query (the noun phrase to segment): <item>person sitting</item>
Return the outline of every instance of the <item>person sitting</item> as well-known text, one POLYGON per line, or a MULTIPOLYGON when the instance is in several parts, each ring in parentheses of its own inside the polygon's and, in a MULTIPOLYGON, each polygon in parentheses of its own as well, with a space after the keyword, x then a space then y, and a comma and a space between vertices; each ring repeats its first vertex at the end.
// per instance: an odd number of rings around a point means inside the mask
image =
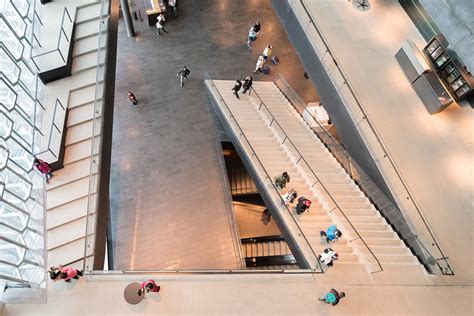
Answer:
POLYGON ((322 237, 326 237, 326 241, 329 243, 331 242, 335 242, 342 236, 342 232, 340 230, 339 231, 335 225, 330 225, 326 231, 320 231, 320 236, 322 237))
POLYGON ((35 157, 34 160, 34 165, 41 173, 45 175, 46 179, 46 183, 49 183, 49 180, 53 177, 52 170, 51 166, 46 162, 40 159, 35 157))
POLYGON ((287 183, 291 182, 290 181, 290 177, 287 172, 283 172, 282 174, 275 177, 274 180, 275 184, 277 187, 277 188, 281 190, 285 188, 287 183))
POLYGON ((321 301, 324 301, 325 303, 330 304, 333 306, 337 305, 340 299, 344 298, 345 297, 345 293, 343 292, 338 292, 337 290, 333 289, 330 290, 330 291, 318 299, 321 301))
POLYGON ((338 260, 338 253, 337 253, 333 250, 330 248, 326 248, 319 256, 318 254, 318 259, 324 264, 329 267, 332 266, 333 266, 333 261, 338 260))
POLYGON ((311 205, 311 201, 306 198, 303 196, 298 199, 298 202, 295 208, 296 212, 298 215, 308 210, 311 205))
POLYGON ((294 189, 290 189, 282 195, 282 198, 285 204, 286 205, 288 206, 289 204, 294 202, 294 201, 297 197, 297 191, 294 189))
POLYGON ((146 292, 147 293, 152 292, 156 293, 159 292, 161 287, 156 284, 154 280, 150 279, 150 280, 142 282, 138 291, 138 295, 140 296, 146 292))

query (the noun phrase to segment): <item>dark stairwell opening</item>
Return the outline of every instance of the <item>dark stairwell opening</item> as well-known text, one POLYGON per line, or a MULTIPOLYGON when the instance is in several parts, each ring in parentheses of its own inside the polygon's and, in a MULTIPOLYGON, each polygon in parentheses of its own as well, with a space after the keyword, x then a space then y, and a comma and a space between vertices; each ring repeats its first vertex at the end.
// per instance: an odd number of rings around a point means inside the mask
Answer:
POLYGON ((239 231, 241 240, 242 252, 245 258, 246 267, 250 269, 299 269, 298 264, 283 236, 280 229, 269 213, 265 204, 253 180, 247 171, 240 157, 231 142, 222 142, 223 154, 232 198, 233 208, 239 231))

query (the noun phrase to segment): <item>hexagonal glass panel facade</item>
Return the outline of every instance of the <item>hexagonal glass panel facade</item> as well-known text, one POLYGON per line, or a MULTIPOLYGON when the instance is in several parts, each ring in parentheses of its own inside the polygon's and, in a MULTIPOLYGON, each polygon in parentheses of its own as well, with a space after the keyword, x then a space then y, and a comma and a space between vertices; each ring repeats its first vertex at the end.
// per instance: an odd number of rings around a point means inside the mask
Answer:
POLYGON ((34 14, 34 0, 0 0, 0 302, 45 302, 46 296, 45 210, 44 203, 45 188, 44 179, 33 167, 33 159, 38 145, 35 141, 35 134, 38 128, 35 121, 39 104, 36 99, 37 75, 29 66, 28 54, 32 49, 28 43, 32 43, 34 14))

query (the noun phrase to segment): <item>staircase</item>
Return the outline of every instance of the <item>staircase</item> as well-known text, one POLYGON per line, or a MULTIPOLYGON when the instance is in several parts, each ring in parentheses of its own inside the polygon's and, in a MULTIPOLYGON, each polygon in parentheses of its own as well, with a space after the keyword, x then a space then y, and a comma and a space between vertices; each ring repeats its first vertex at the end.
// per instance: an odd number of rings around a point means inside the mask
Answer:
POLYGON ((214 80, 215 89, 210 81, 205 82, 217 101, 216 92, 224 99, 217 102, 219 107, 225 107, 222 102, 226 103, 231 113, 242 129, 269 175, 276 175, 286 171, 291 175, 291 181, 286 187, 296 189, 299 197, 303 195, 313 202, 309 213, 298 215, 293 211, 292 216, 307 239, 314 253, 320 254, 327 245, 320 237, 319 232, 326 229, 331 224, 335 224, 344 233, 338 242, 329 246, 339 253, 339 259, 334 266, 346 265, 353 267, 362 265, 370 272, 375 272, 380 269, 369 249, 373 252, 383 268, 394 266, 413 266, 415 270, 423 270, 417 259, 399 238, 389 225, 306 124, 272 82, 254 82, 253 86, 256 93, 236 99, 232 93, 233 81, 214 80), (315 182, 309 168, 314 171, 322 184, 315 182), (299 151, 309 166, 303 164, 297 151, 299 151), (342 211, 334 207, 331 196, 342 211), (368 247, 363 244, 357 233, 362 237, 368 247), (350 226, 351 222, 355 229, 350 226), (292 146, 291 141, 297 150, 292 146))
POLYGON ((282 236, 263 236, 259 237, 245 238, 241 239, 243 254, 244 254, 247 268, 266 269, 298 269, 298 265, 287 244, 282 236))
POLYGON ((248 174, 244 166, 233 166, 227 168, 228 178, 230 184, 231 194, 235 196, 235 195, 239 195, 252 194, 259 193, 252 179, 248 174))
POLYGON ((49 265, 70 264, 82 270, 85 252, 86 225, 89 193, 95 194, 89 190, 90 184, 97 180, 97 169, 91 166, 93 155, 98 153, 97 145, 93 151, 93 138, 99 138, 101 130, 100 125, 101 101, 100 97, 95 105, 96 119, 94 124, 94 104, 96 94, 101 97, 103 93, 103 71, 97 74, 97 64, 103 65, 105 44, 103 37, 99 47, 99 34, 101 2, 92 2, 77 8, 75 21, 76 29, 74 40, 72 76, 53 83, 56 88, 66 90, 67 96, 67 115, 64 159, 63 163, 64 167, 54 172, 54 176, 47 186, 47 244, 49 265))

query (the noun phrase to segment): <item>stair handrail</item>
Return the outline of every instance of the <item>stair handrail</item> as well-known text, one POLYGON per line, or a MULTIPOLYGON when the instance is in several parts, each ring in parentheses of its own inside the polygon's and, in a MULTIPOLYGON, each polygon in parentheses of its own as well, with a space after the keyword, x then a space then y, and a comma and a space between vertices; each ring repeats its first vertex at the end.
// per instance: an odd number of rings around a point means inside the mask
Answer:
MULTIPOLYGON (((44 52, 39 54, 33 55, 33 50, 30 51, 30 58, 33 63, 36 67, 39 72, 41 72, 42 71, 35 60, 35 58, 41 57, 47 55, 57 52, 58 52, 63 62, 66 63, 66 59, 62 52, 60 47, 61 45, 61 40, 63 36, 63 34, 68 44, 72 39, 73 38, 70 39, 66 33, 65 28, 65 22, 67 22, 66 17, 67 16, 71 28, 72 28, 74 23, 68 10, 65 6, 63 12, 62 16, 61 25, 56 46, 54 49, 44 52)), ((39 45, 39 41, 36 39, 38 43, 39 45)))
POLYGON ((100 75, 104 75, 105 64, 101 64, 101 60, 106 60, 107 49, 101 49, 101 43, 105 40, 103 48, 108 46, 108 34, 103 31, 107 28, 107 23, 110 13, 110 5, 106 6, 109 2, 108 0, 100 0, 101 5, 100 10, 97 59, 94 106, 92 125, 91 151, 90 155, 91 159, 89 170, 89 184, 87 202, 86 226, 83 268, 84 271, 90 270, 88 265, 94 262, 95 244, 95 234, 97 223, 97 218, 98 196, 97 192, 100 187, 100 178, 99 173, 101 166, 102 138, 102 130, 97 130, 102 128, 101 119, 103 117, 105 106, 100 104, 106 89, 101 87, 103 81, 100 75))
POLYGON ((448 261, 448 257, 444 253, 433 230, 431 228, 421 208, 417 203, 409 187, 408 183, 405 179, 387 147, 384 143, 380 135, 375 126, 372 122, 369 115, 362 102, 353 88, 351 83, 342 68, 340 63, 337 59, 327 40, 321 31, 318 24, 309 11, 306 4, 306 0, 299 0, 300 3, 310 21, 309 24, 312 24, 314 29, 319 36, 326 50, 343 80, 343 85, 347 86, 348 89, 355 101, 357 106, 362 114, 362 120, 366 121, 369 128, 373 134, 383 153, 383 158, 387 158, 400 181, 407 195, 407 200, 410 200, 421 220, 431 238, 431 241, 441 256, 439 259, 435 259, 437 262, 444 261, 446 267, 440 267, 443 274, 453 275, 453 270, 448 261))
POLYGON ((352 240, 360 239, 361 241, 368 250, 375 260, 380 269, 379 271, 373 271, 370 273, 375 273, 382 272, 383 268, 380 262, 368 245, 348 218, 342 209, 332 196, 327 189, 324 184, 316 174, 309 164, 288 135, 265 103, 259 95, 256 90, 252 88, 253 91, 257 97, 261 101, 257 111, 261 111, 262 105, 266 109, 271 116, 272 120, 270 123, 269 127, 271 127, 273 123, 276 123, 285 136, 282 145, 288 140, 299 155, 298 161, 295 163, 298 164, 302 160, 306 165, 309 169, 317 181, 312 184, 311 189, 315 184, 319 183, 330 198, 333 203, 334 203, 335 207, 328 212, 330 213, 337 209, 339 210, 345 219, 349 224, 358 237, 352 240))
MULTIPOLYGON (((292 215, 290 210, 286 205, 278 189, 273 181, 271 176, 269 175, 267 171, 247 137, 242 128, 235 118, 232 112, 219 91, 216 87, 212 79, 208 78, 209 81, 215 89, 219 96, 221 101, 225 106, 227 110, 230 114, 229 118, 233 120, 237 126, 239 130, 240 135, 243 136, 246 142, 250 148, 252 152, 252 156, 256 158, 261 167, 264 172, 266 177, 265 180, 269 180, 272 185, 272 187, 277 193, 283 206, 285 206, 286 210, 292 215)), ((293 216, 291 217, 300 231, 302 236, 306 242, 310 246, 309 248, 315 257, 320 268, 320 271, 316 270, 315 273, 324 273, 321 263, 318 257, 311 246, 304 233, 302 232, 300 227, 296 221, 293 216)))

